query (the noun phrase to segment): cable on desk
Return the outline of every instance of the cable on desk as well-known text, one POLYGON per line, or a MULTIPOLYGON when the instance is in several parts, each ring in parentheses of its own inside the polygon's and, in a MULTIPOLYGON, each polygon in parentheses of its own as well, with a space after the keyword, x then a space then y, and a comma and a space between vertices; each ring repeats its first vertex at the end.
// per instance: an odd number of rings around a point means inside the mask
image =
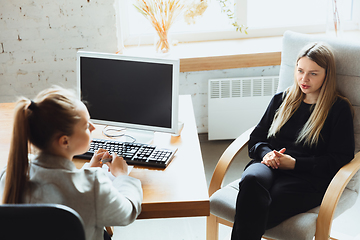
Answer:
POLYGON ((102 131, 103 134, 108 137, 128 137, 132 139, 132 140, 131 144, 132 143, 136 142, 136 138, 133 137, 129 135, 123 133, 119 134, 110 134, 107 132, 111 131, 120 132, 125 130, 126 128, 119 129, 115 128, 107 128, 109 127, 107 124, 107 127, 106 125, 102 131))

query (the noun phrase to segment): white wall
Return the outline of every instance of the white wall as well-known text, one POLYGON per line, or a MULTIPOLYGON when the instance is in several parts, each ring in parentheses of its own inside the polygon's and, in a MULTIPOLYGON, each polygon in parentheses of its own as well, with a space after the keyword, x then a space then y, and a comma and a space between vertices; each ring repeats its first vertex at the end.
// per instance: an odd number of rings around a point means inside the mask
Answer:
POLYGON ((180 94, 190 94, 192 97, 197 127, 199 133, 204 133, 208 131, 208 79, 224 78, 241 77, 266 76, 275 76, 279 75, 279 70, 280 66, 270 66, 268 67, 260 67, 246 68, 232 69, 220 70, 206 71, 196 72, 180 73, 180 94))
POLYGON ((114 0, 103 1, 87 0, 78 1, 62 0, 38 0, 34 1, 24 0, 0 0, 0 102, 14 101, 14 95, 23 95, 31 98, 41 89, 57 84, 66 87, 75 87, 76 52, 80 49, 88 49, 109 52, 117 52, 116 20, 114 6, 114 0))
MULTIPOLYGON (((25 96, 31 99, 41 90, 55 84, 68 88, 76 87, 76 52, 80 49, 92 50, 106 52, 117 52, 116 15, 114 4, 115 0, 102 1, 88 0, 75 1, 65 0, 38 0, 34 1, 24 0, 0 0, 0 102, 10 102, 15 101, 17 96, 25 96)), ((180 73, 180 94, 191 94, 192 96, 196 119, 199 132, 207 132, 207 87, 208 79, 213 78, 258 76, 278 75, 278 66, 276 67, 266 67, 195 72, 180 73)))

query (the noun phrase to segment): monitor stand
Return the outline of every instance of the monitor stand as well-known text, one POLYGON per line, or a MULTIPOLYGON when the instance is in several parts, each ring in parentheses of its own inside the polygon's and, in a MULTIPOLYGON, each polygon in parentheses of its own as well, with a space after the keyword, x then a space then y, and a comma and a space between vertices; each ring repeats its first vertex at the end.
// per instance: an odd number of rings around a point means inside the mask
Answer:
POLYGON ((151 144, 154 138, 154 131, 150 131, 134 129, 127 128, 125 131, 124 135, 125 136, 121 137, 121 141, 129 142, 133 142, 145 144, 151 144))

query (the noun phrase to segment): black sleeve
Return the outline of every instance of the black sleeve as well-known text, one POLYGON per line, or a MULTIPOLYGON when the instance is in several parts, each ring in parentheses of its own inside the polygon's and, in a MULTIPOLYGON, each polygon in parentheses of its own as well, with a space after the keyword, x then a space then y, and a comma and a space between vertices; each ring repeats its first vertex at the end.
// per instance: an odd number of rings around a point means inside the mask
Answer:
POLYGON ((275 114, 277 110, 281 104, 283 100, 283 93, 278 93, 273 97, 266 110, 262 118, 253 131, 250 136, 248 145, 249 153, 249 157, 257 161, 261 161, 263 157, 269 152, 273 150, 273 148, 270 144, 267 138, 267 135, 275 114))
POLYGON ((300 157, 296 158, 295 172, 296 171, 306 172, 314 176, 332 178, 340 168, 349 162, 354 158, 355 144, 354 136, 353 119, 350 107, 346 101, 342 100, 336 102, 329 113, 327 120, 330 125, 329 132, 329 138, 324 140, 328 143, 325 152, 316 156, 308 157, 300 157))

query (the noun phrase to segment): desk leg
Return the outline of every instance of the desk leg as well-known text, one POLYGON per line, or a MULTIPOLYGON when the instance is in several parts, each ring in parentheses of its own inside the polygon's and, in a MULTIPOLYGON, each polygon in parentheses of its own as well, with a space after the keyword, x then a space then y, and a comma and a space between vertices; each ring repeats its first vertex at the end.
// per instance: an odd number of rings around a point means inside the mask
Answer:
POLYGON ((207 217, 207 221, 206 240, 218 240, 219 236, 219 223, 217 221, 217 217, 211 214, 207 217))

